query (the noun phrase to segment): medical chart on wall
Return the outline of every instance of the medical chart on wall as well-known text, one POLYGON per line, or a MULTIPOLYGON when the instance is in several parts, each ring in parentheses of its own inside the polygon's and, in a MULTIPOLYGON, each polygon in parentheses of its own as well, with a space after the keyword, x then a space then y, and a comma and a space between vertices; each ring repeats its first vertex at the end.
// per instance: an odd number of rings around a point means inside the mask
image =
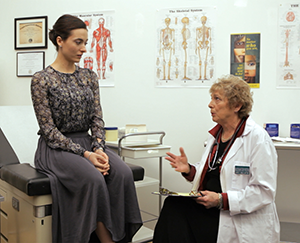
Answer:
POLYGON ((231 34, 231 56, 230 60, 231 60, 230 66, 231 68, 230 73, 236 76, 240 77, 248 83, 251 88, 259 88, 260 86, 260 37, 260 33, 241 33, 237 34, 231 34))
POLYGON ((157 30, 156 34, 157 38, 155 67, 155 83, 156 87, 210 87, 212 82, 215 78, 215 35, 216 7, 200 7, 196 8, 173 8, 157 10, 157 30))
POLYGON ((300 88, 300 23, 300 3, 296 4, 287 4, 280 4, 278 14, 279 22, 278 31, 278 41, 277 80, 277 88, 300 88))
POLYGON ((114 86, 114 41, 115 19, 115 12, 111 10, 107 11, 84 13, 77 13, 73 15, 78 17, 83 20, 86 24, 88 29, 88 43, 86 46, 87 52, 84 54, 79 63, 79 66, 91 69, 98 75, 99 84, 101 87, 110 86, 114 86))

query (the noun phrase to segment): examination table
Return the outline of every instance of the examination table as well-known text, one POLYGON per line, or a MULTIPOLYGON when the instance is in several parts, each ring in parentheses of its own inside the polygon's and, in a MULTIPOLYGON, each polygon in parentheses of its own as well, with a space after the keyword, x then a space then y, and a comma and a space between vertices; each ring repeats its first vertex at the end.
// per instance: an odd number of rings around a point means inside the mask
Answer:
MULTIPOLYGON (((51 243, 52 201, 50 185, 48 177, 38 171, 29 164, 24 163, 20 163, 17 156, 0 128, 0 193, 2 202, 0 202, 1 209, 0 234, 0 243, 51 243)), ((132 171, 135 181, 143 180, 144 176, 144 168, 139 166, 128 164, 132 171)))

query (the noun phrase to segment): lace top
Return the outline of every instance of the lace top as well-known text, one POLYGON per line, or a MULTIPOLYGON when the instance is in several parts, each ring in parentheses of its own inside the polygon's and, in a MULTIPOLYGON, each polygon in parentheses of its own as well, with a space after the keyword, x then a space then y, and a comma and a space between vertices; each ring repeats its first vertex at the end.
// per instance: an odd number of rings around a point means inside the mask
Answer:
POLYGON ((50 66, 34 74, 31 83, 31 92, 32 100, 35 112, 40 129, 38 133, 45 139, 48 146, 55 149, 60 149, 72 152, 83 156, 85 149, 65 136, 64 133, 81 132, 86 132, 90 130, 93 138, 93 148, 96 149, 104 146, 105 133, 104 130, 104 122, 102 118, 102 109, 100 103, 99 85, 97 76, 92 70, 77 67, 74 73, 70 74, 57 71, 50 66), (101 138, 101 143, 97 143, 97 138, 101 138))

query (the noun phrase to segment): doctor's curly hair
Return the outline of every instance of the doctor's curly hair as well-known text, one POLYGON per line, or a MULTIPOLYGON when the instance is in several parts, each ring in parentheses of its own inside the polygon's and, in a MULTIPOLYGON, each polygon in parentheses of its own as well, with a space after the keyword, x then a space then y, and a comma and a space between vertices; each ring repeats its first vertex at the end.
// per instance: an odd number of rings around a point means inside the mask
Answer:
POLYGON ((230 109, 236 106, 237 105, 242 105, 241 109, 238 112, 238 114, 239 118, 243 118, 247 117, 250 113, 252 109, 253 101, 252 95, 253 95, 249 86, 242 78, 232 75, 226 75, 216 80, 218 81, 214 82, 209 91, 210 93, 211 94, 217 91, 224 95, 228 100, 230 109))

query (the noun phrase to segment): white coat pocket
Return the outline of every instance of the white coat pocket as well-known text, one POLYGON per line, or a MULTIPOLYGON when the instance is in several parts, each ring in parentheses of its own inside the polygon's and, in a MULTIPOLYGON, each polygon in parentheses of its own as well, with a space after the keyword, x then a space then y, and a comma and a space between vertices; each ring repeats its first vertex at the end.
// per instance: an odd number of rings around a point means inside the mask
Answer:
POLYGON ((244 189, 247 184, 248 184, 251 174, 250 165, 248 164, 250 163, 237 161, 234 166, 233 170, 232 183, 232 188, 235 189, 244 189))

